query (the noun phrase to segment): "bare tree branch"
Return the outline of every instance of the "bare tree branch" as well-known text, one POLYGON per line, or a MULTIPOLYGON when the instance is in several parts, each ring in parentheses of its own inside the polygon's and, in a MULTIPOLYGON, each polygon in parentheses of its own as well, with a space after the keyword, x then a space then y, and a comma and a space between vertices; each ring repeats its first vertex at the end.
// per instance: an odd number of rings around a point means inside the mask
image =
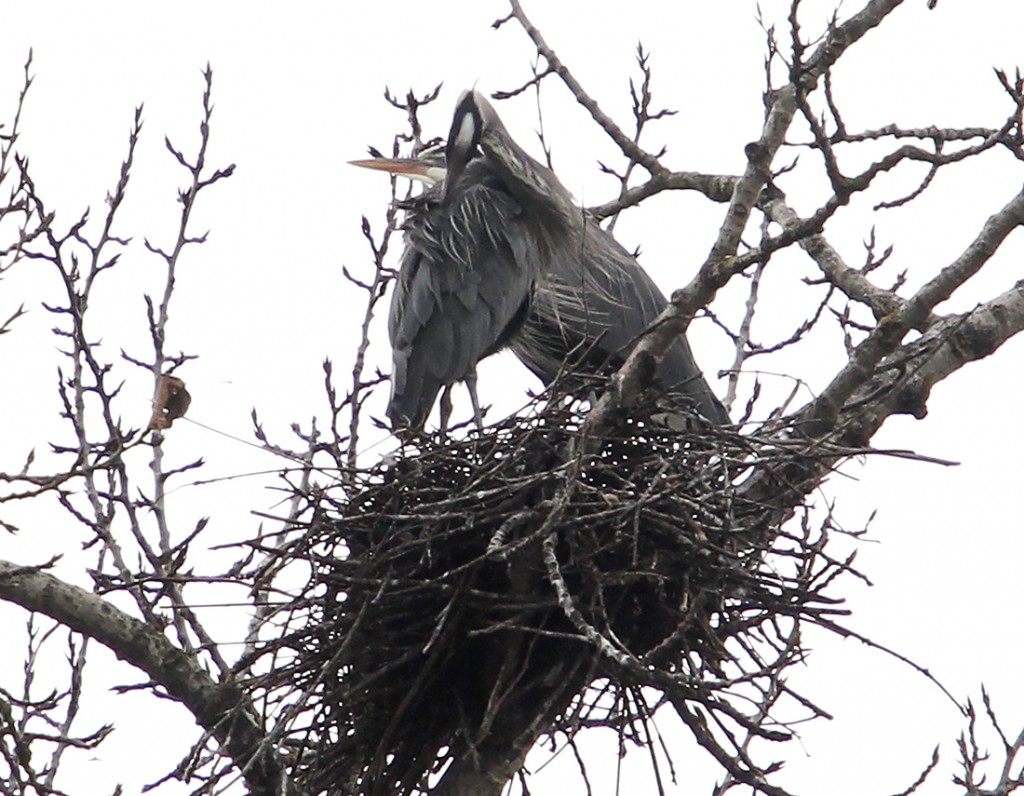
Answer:
POLYGON ((197 722, 212 734, 237 764, 253 794, 296 793, 274 751, 266 746, 259 719, 240 687, 228 682, 215 682, 195 656, 174 646, 160 629, 127 615, 110 603, 80 588, 64 582, 44 571, 45 566, 24 567, 0 560, 0 598, 42 614, 106 646, 121 659, 142 670, 151 681, 165 690, 170 697, 182 703, 196 718, 197 722))

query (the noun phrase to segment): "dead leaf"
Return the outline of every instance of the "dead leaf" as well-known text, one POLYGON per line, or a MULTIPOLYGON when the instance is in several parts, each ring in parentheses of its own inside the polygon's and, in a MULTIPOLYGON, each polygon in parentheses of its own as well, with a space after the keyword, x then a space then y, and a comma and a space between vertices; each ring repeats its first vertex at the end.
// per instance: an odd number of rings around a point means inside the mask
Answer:
POLYGON ((149 426, 149 430, 163 430, 171 427, 174 420, 185 415, 191 402, 191 397, 181 379, 175 376, 167 374, 161 374, 158 381, 153 413, 149 426))

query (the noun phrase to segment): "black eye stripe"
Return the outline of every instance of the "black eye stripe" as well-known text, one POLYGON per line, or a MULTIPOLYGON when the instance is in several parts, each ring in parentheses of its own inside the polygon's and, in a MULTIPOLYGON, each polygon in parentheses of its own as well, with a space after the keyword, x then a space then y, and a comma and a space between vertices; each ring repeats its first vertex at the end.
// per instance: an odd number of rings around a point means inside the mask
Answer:
POLYGON ((467 117, 471 118, 472 132, 470 151, 476 148, 482 135, 484 126, 483 113, 476 99, 475 91, 469 90, 463 93, 456 106, 451 127, 448 138, 449 146, 463 128, 467 117))

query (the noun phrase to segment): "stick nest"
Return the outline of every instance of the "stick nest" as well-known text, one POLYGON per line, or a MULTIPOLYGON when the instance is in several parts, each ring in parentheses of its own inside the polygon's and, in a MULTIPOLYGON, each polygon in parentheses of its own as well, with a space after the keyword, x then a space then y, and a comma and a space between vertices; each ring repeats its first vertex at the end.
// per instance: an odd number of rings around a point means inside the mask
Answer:
POLYGON ((726 746, 733 730, 779 738, 786 733, 765 730, 730 699, 750 687, 763 694, 785 664, 800 655, 795 620, 834 611, 820 590, 844 564, 821 559, 821 538, 781 533, 776 511, 743 498, 736 485, 772 465, 747 438, 689 416, 686 432, 670 431, 648 417, 632 417, 594 446, 580 439, 582 421, 572 405, 548 405, 463 440, 407 442, 398 457, 359 474, 358 483, 317 494, 315 519, 296 542, 268 549, 278 578, 300 566, 308 577, 293 599, 277 613, 279 633, 260 651, 271 667, 252 684, 271 710, 291 712, 289 745, 298 777, 311 793, 402 794, 428 790, 441 775, 499 759, 505 779, 516 772, 539 735, 568 739, 585 726, 608 726, 639 742, 650 743, 651 733, 640 730, 652 713, 643 685, 656 688, 702 741, 726 746), (719 731, 710 733, 703 716, 721 715, 719 731))

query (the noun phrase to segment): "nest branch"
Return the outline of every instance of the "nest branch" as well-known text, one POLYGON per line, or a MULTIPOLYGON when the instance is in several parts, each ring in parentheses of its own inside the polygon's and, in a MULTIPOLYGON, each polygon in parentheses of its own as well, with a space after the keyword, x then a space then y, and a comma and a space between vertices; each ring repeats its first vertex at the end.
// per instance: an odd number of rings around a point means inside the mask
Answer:
POLYGON ((320 491, 314 522, 287 546, 261 549, 281 578, 302 566, 307 579, 290 602, 276 610, 264 644, 242 663, 252 693, 279 722, 278 738, 291 753, 296 780, 312 793, 494 793, 522 767, 527 753, 542 736, 572 745, 576 732, 601 725, 653 744, 657 733, 645 728, 655 712, 639 689, 655 689, 717 758, 732 756, 731 777, 763 789, 765 771, 747 758, 749 737, 786 740, 791 734, 761 703, 787 697, 810 717, 826 713, 782 683, 783 669, 803 656, 798 626, 807 620, 829 628, 846 610, 829 591, 838 576, 853 572, 852 557, 826 554, 831 520, 813 529, 807 508, 791 502, 786 513, 742 486, 754 479, 780 482, 797 461, 828 471, 836 453, 708 426, 698 415, 686 417, 685 431, 669 430, 653 420, 664 413, 635 411, 599 440, 584 443, 585 415, 573 400, 551 400, 466 439, 407 441, 400 457, 377 464, 352 481, 320 491), (783 530, 781 523, 798 512, 799 530, 783 530))

